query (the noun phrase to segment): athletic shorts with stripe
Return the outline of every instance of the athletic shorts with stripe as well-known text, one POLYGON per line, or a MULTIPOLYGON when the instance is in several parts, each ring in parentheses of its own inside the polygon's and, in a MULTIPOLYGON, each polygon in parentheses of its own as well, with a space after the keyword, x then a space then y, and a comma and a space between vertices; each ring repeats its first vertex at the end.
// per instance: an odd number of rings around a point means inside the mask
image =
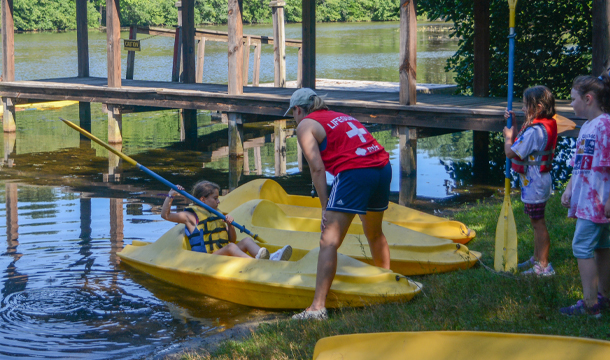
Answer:
POLYGON ((384 211, 388 208, 392 171, 390 163, 382 167, 355 169, 343 171, 336 176, 332 186, 327 207, 327 211, 332 211, 359 214, 366 214, 367 211, 379 212, 384 211))

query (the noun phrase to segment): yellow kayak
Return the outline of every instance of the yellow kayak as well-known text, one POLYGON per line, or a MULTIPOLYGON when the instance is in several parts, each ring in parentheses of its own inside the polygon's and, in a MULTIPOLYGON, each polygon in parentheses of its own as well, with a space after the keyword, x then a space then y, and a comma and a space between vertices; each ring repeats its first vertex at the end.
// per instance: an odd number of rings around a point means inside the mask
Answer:
MULTIPOLYGON (((416 275, 445 272, 460 269, 467 269, 475 264, 481 256, 479 252, 471 251, 464 245, 456 244, 449 240, 437 238, 389 223, 384 223, 383 228, 390 250, 391 262, 390 267, 392 271, 406 275, 416 275)), ((256 234, 265 242, 279 246, 290 245, 294 248, 311 250, 319 246, 320 234, 320 219, 289 216, 274 202, 259 199, 246 202, 229 213, 237 222, 256 234)), ((372 264, 372 259, 367 240, 363 233, 361 224, 352 223, 345 239, 338 252, 367 263, 372 264)), ((238 240, 248 236, 244 233, 237 233, 238 240)))
MULTIPOLYGON (((265 199, 276 203, 287 215, 319 219, 321 215, 321 208, 319 199, 306 196, 288 195, 278 183, 269 179, 257 179, 244 184, 225 196, 221 197, 221 202, 219 206, 220 211, 228 213, 247 201, 257 199, 265 199)), ((461 222, 450 220, 432 215, 390 202, 389 207, 384 214, 384 221, 391 223, 432 236, 451 240, 457 243, 465 244, 476 236, 475 231, 469 228, 461 222)), ((360 219, 356 216, 353 221, 360 224, 360 219)))
POLYGON ((323 338, 318 341, 315 347, 313 360, 337 360, 341 359, 360 360, 371 360, 376 359, 395 360, 520 360, 544 359, 553 360, 610 360, 610 342, 576 337, 465 331, 432 331, 428 332, 400 332, 342 335, 323 338))
MULTIPOLYGON (((78 101, 71 101, 66 100, 62 101, 56 101, 33 103, 21 104, 15 105, 15 111, 36 110, 46 110, 62 108, 71 105, 78 104, 78 101)), ((0 117, 3 113, 3 106, 4 105, 0 104, 0 117)))
MULTIPOLYGON (((319 248, 308 252, 294 250, 290 261, 281 261, 259 260, 215 255, 190 251, 184 232, 184 225, 178 224, 153 243, 135 241, 118 253, 123 262, 156 278, 205 295, 239 304, 260 308, 277 309, 303 309, 310 305, 314 295, 318 254, 319 248)), ((340 254, 338 258, 337 274, 333 282, 327 301, 327 307, 351 306, 364 306, 370 304, 409 300, 421 290, 421 284, 410 281, 393 272, 366 264, 340 254)), ((276 251, 279 247, 265 246, 271 251, 276 251)))

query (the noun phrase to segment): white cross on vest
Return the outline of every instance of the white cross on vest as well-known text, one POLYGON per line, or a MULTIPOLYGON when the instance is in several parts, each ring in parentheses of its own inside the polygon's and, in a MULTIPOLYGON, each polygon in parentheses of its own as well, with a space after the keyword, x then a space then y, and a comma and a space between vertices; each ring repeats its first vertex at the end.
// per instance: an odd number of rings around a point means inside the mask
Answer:
POLYGON ((351 128, 353 130, 351 130, 346 133, 350 139, 351 137, 358 136, 363 144, 364 143, 367 142, 366 141, 363 135, 366 134, 366 130, 363 128, 358 128, 351 122, 347 122, 347 123, 351 128))

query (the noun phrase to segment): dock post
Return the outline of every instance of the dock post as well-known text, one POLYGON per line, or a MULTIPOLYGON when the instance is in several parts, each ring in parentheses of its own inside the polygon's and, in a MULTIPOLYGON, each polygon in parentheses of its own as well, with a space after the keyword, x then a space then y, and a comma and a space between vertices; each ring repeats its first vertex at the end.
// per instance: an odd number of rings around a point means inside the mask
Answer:
POLYGON ((239 157, 243 157, 244 150, 243 147, 243 131, 242 118, 241 114, 237 113, 228 113, 228 131, 229 157, 232 158, 239 157))
POLYGON ((274 135, 275 157, 275 176, 282 176, 286 175, 286 161, 287 163, 286 155, 286 120, 278 120, 274 122, 274 135))
POLYGON ((399 196, 399 203, 403 205, 411 203, 414 199, 416 195, 417 163, 417 129, 404 126, 398 126, 400 159, 400 174, 401 182, 399 196))
MULTIPOLYGON (((77 41, 78 67, 78 77, 81 78, 89 77, 89 58, 88 35, 87 6, 87 0, 76 0, 77 41)), ((79 102, 79 126, 89 132, 91 132, 91 107, 89 102, 79 102)), ((90 140, 80 133, 80 141, 88 141, 90 140)))
POLYGON ((10 133, 3 133, 3 153, 2 166, 13 167, 15 161, 10 157, 15 155, 16 141, 16 132, 10 133))
POLYGON ((6 224, 7 228, 6 232, 8 241, 12 241, 17 240, 19 235, 18 232, 18 187, 16 183, 10 182, 5 182, 6 224))
POLYGON ((206 39, 207 38, 203 37, 198 40, 197 45, 197 50, 196 63, 197 61, 196 70, 196 82, 198 83, 202 83, 203 81, 204 62, 205 52, 206 39))
POLYGON ((303 56, 302 47, 298 47, 298 54, 297 75, 297 88, 302 88, 303 86, 303 56))
POLYGON ((273 32, 274 42, 274 87, 286 87, 286 66, 285 43, 284 12, 285 0, 272 0, 269 5, 272 9, 273 32))
POLYGON ((248 149, 244 149, 243 158, 243 173, 244 175, 248 175, 250 174, 249 161, 249 154, 248 149))
POLYGON ((253 64, 253 84, 251 84, 255 87, 259 87, 260 75, 260 67, 261 53, 261 49, 262 43, 260 42, 255 42, 254 45, 255 46, 253 64))
POLYGON ((416 105, 416 64, 417 26, 415 1, 407 0, 400 0, 400 55, 399 78, 400 82, 399 89, 399 100, 402 105, 416 105))
POLYGON ((241 177, 243 164, 243 158, 239 157, 229 157, 229 192, 235 190, 239 185, 239 181, 241 177))
MULTIPOLYGON (((135 64, 135 51, 128 51, 127 60, 126 79, 133 80, 135 64)), ((137 36, 137 25, 131 25, 130 28, 129 35, 129 39, 132 40, 136 40, 137 36)))
MULTIPOLYGON (((120 181, 120 168, 119 170, 120 162, 120 157, 111 152, 108 152, 108 173, 103 175, 103 182, 109 182, 111 183, 120 181)), ((122 143, 112 144, 111 146, 118 151, 122 151, 122 143)))
POLYGON ((120 258, 115 254, 123 249, 124 229, 123 202, 123 198, 110 198, 110 242, 111 246, 110 255, 110 262, 116 264, 120 264, 120 258))
MULTIPOLYGON (((1 0, 1 18, 2 48, 2 80, 5 81, 10 82, 15 80, 14 45, 14 30, 13 7, 13 0, 1 0)), ((13 99, 3 97, 2 100, 4 108, 3 120, 2 118, 4 132, 16 132, 15 115, 15 111, 13 99)))
POLYGON ((107 104, 108 114, 108 142, 112 144, 122 143, 122 115, 119 108, 115 105, 107 104))
POLYGON ((316 44, 315 40, 316 28, 316 0, 302 0, 302 75, 302 86, 308 88, 315 89, 316 68, 315 63, 316 54, 315 50, 316 44))
POLYGON ((243 56, 242 77, 243 86, 248 86, 249 59, 250 55, 251 37, 247 36, 245 41, 244 42, 243 56))
POLYGON ((262 163, 261 148, 262 147, 258 146, 253 149, 254 155, 254 157, 255 171, 257 175, 262 175, 262 163))
POLYGON ((92 230, 91 226, 92 220, 92 209, 91 198, 84 198, 81 193, 80 204, 80 233, 79 238, 85 241, 90 241, 91 239, 92 230))
POLYGON ((243 23, 242 16, 243 0, 228 0, 228 85, 228 95, 238 95, 243 94, 243 82, 242 78, 243 58, 243 23))
MULTIPOLYGON (((119 13, 120 9, 119 0, 106 0, 106 7, 107 44, 107 79, 109 88, 119 88, 122 86, 121 73, 120 33, 120 18, 119 13)), ((107 104, 108 112, 108 143, 122 143, 122 138, 121 132, 122 126, 122 116, 119 108, 111 104, 107 104)))

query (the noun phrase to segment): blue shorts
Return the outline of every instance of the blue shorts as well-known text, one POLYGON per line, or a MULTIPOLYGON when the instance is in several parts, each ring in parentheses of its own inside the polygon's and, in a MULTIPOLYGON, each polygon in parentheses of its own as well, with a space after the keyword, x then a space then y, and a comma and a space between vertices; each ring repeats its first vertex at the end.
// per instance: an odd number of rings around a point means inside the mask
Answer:
POLYGON ((383 167, 347 170, 337 174, 333 183, 326 210, 347 213, 364 214, 368 211, 379 212, 384 211, 388 208, 392 171, 390 163, 383 167))
POLYGON ((579 259, 588 259, 594 257, 594 251, 598 249, 610 248, 610 224, 606 223, 606 224, 595 223, 589 220, 577 218, 576 227, 572 244, 573 252, 574 256, 579 259))

